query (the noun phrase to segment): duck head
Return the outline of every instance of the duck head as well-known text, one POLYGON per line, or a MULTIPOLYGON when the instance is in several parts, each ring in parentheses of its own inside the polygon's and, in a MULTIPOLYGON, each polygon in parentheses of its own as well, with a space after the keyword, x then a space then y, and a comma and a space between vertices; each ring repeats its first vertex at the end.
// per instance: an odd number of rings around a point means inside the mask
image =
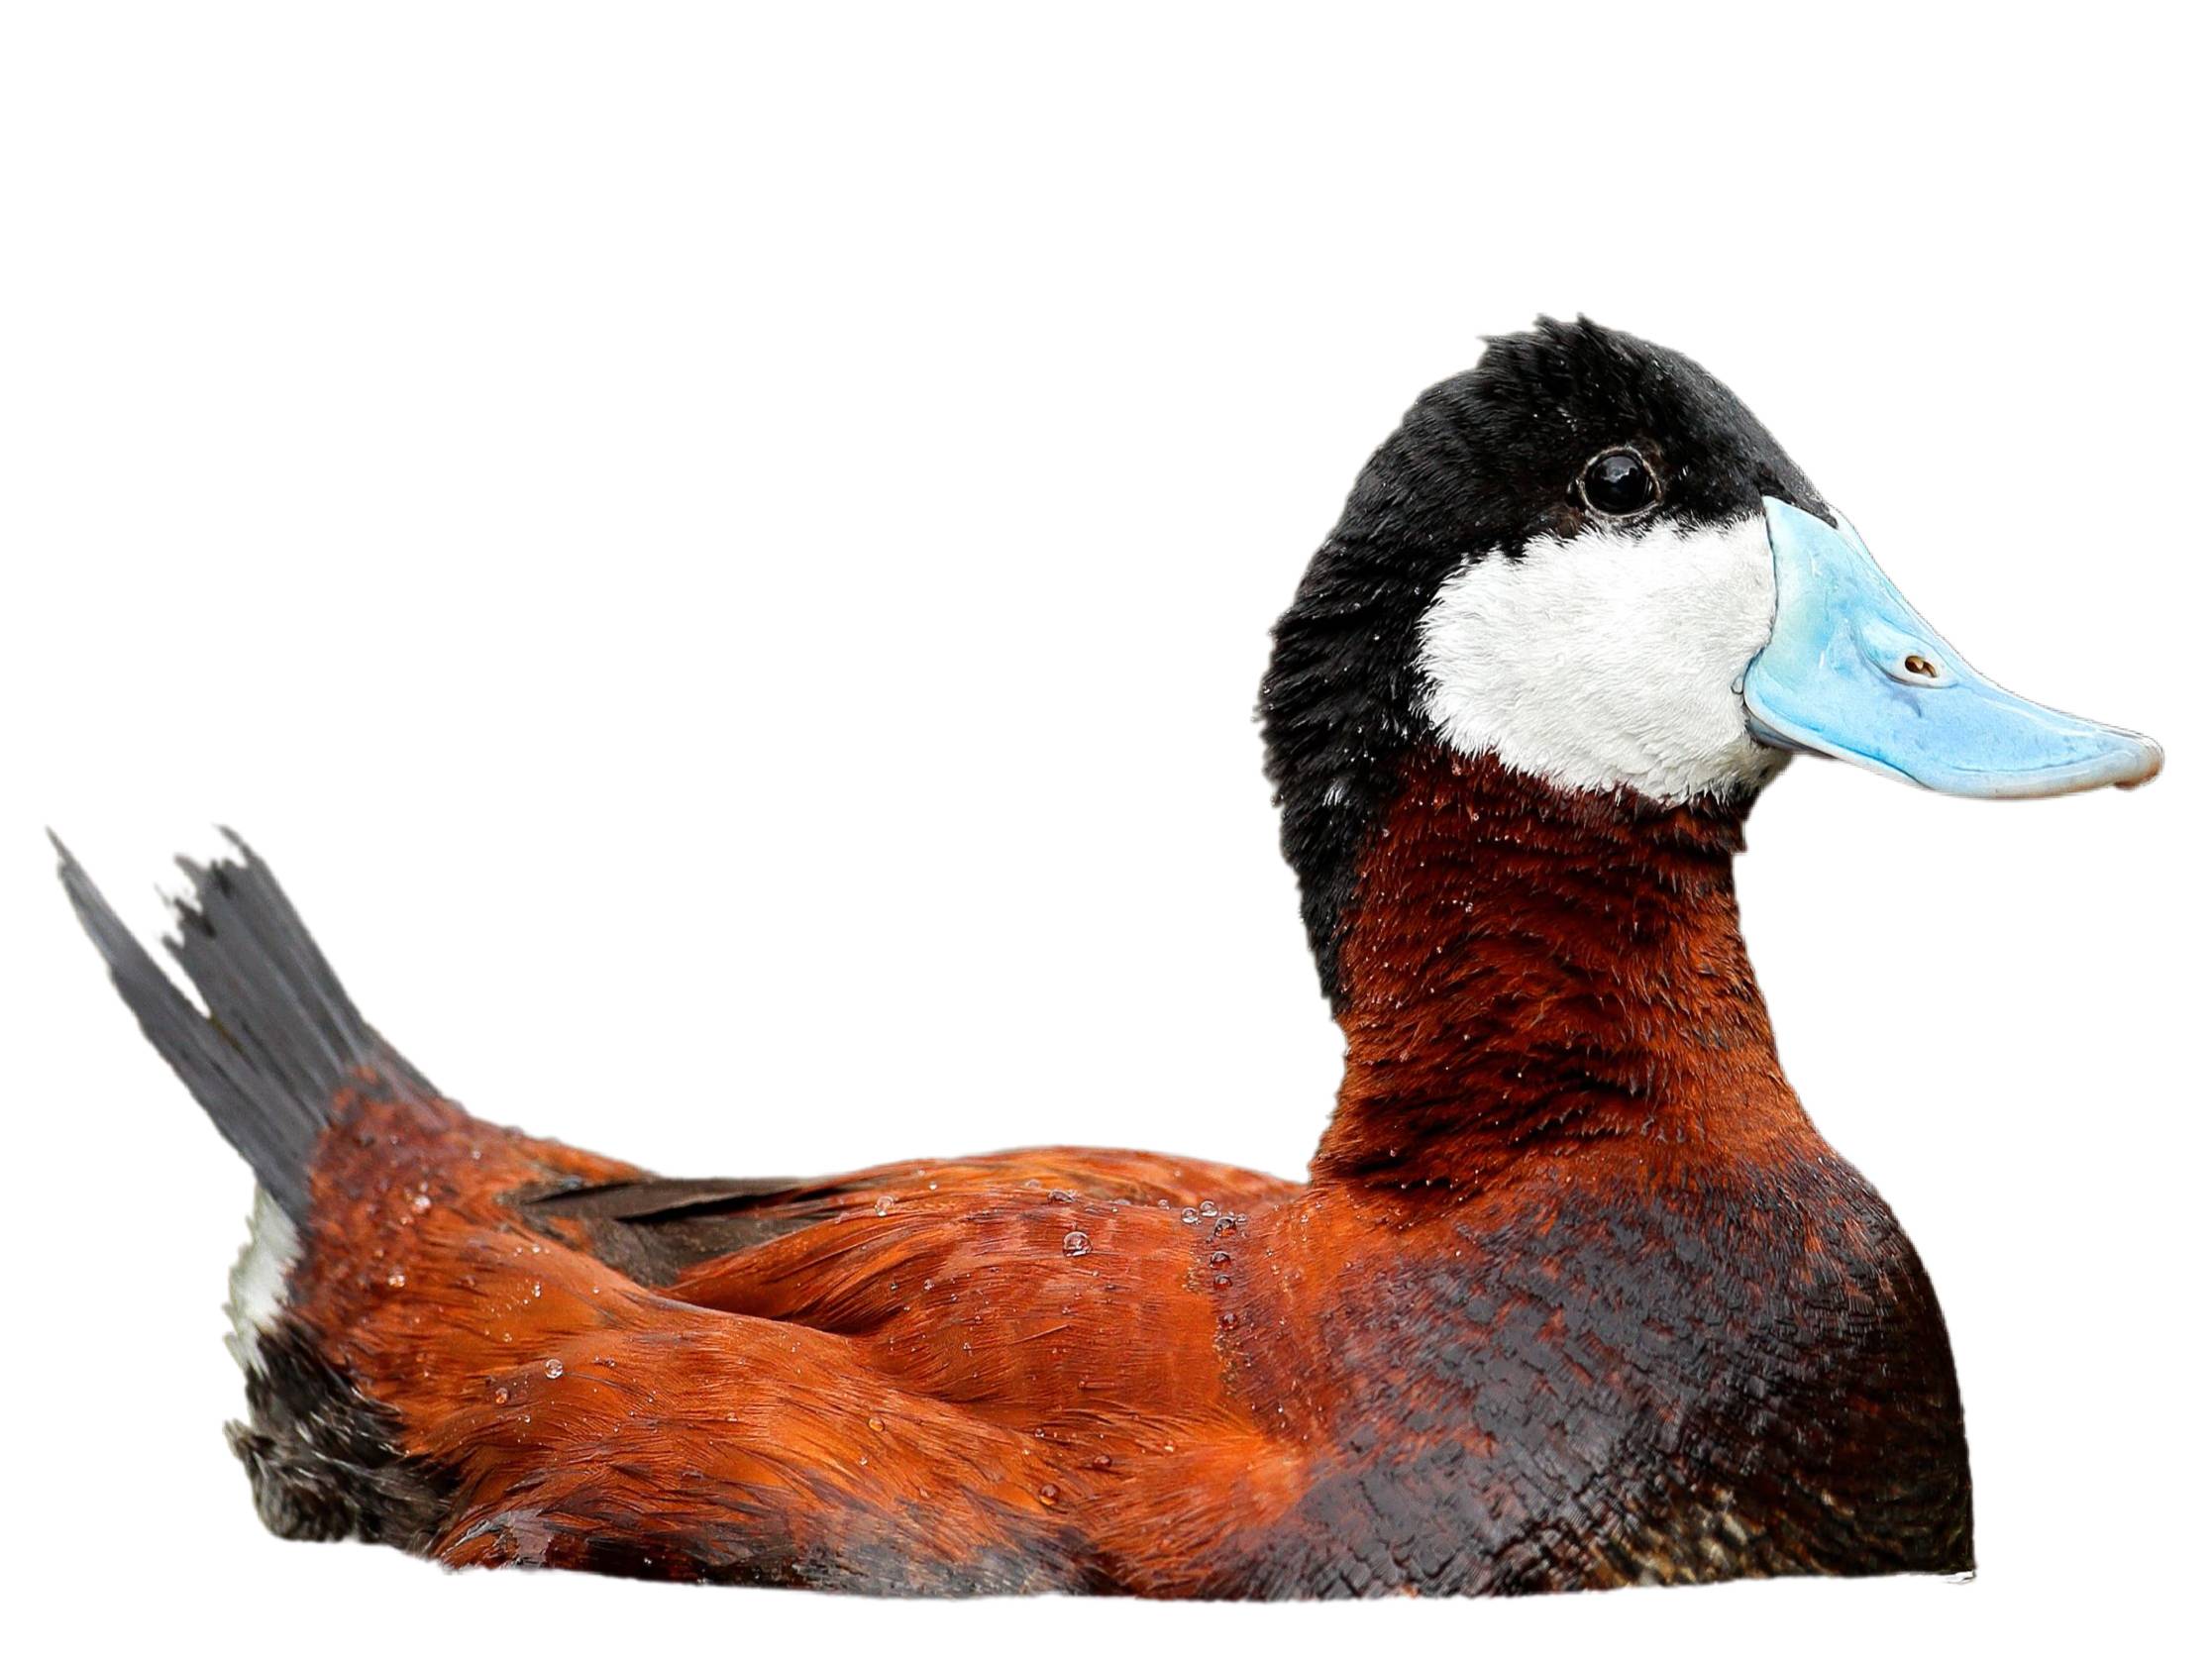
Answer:
POLYGON ((1591 323, 1542 321, 1532 332, 1494 340, 1477 367, 1427 390, 1368 465, 1280 624, 1260 705, 1289 856, 1301 879, 1308 927, 1332 996, 1338 928, 1352 894, 1359 850, 1415 751, 1427 746, 1494 761, 1537 789, 1612 798, 1630 811, 1691 807, 1740 812, 1794 752, 1828 757, 1945 793, 1989 797, 2040 795, 2148 780, 2162 761, 2150 739, 2025 700, 1980 676, 1890 583, 1857 535, 1743 405, 1702 367, 1675 353, 1591 323))

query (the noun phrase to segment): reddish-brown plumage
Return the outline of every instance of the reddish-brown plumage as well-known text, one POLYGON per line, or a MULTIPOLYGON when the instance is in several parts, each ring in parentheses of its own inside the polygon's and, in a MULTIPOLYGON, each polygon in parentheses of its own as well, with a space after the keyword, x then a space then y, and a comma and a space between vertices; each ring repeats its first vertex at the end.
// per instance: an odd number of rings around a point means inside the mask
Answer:
POLYGON ((1959 1568, 1970 1563, 1962 1438, 1941 1320, 1913 1254, 1875 1195, 1818 1140, 1782 1078, 1734 917, 1735 814, 1560 795, 1482 763, 1422 752, 1367 860, 1343 947, 1349 1059, 1341 1101, 1306 1185, 1156 1155, 1057 1149, 883 1168, 811 1186, 658 1184, 628 1167, 490 1127, 388 1077, 368 1076, 341 1096, 313 1161, 312 1213, 284 1315, 297 1345, 323 1358, 394 1441, 405 1524, 359 1523, 454 1564, 520 1563, 884 1591, 1081 1589, 1182 1596, 1511 1591, 1771 1572, 1959 1568))
POLYGON ((1366 466, 1276 627, 1258 713, 1308 942, 1348 1045, 1340 1098, 1304 1183, 1138 1153, 1052 1149, 878 1168, 818 1182, 669 1180, 479 1123, 437 1094, 360 1016, 266 870, 245 854, 199 870, 172 948, 206 1011, 182 995, 64 853, 62 881, 132 1012, 259 1181, 257 1237, 233 1284, 251 1421, 233 1432, 265 1521, 287 1535, 382 1538, 456 1564, 523 1563, 884 1593, 1067 1590, 1193 1596, 1506 1593, 1793 1572, 1957 1571, 1972 1565, 1970 1476, 1948 1336, 1925 1273, 1887 1206, 1817 1134, 1784 1078, 1738 927, 1731 872, 1748 805, 1796 746, 1971 795, 2146 780, 2160 761, 2150 741, 1979 689, 1762 426, 1695 363, 1582 320, 1495 340, 1477 367, 1428 389, 1366 466))
POLYGON ((1664 809, 1633 798, 1548 790, 1498 765, 1433 747, 1418 750, 1362 863, 1341 950, 1348 1059, 1339 1107, 1315 1159, 1316 1176, 1454 1187, 1495 1177, 1529 1156, 1595 1158, 1611 1170, 1765 1158, 1818 1143, 1782 1072, 1737 920, 1731 861, 1741 846, 1741 808, 1707 802, 1664 809))
MULTIPOLYGON (((1207 1260, 1235 1230, 1227 1205, 1278 1202, 1298 1188, 1246 1173, 1126 1153, 1042 1151, 961 1163, 898 1166, 849 1179, 826 1219, 746 1252, 702 1262, 658 1292, 601 1263, 577 1222, 520 1223, 512 1199, 562 1181, 620 1182, 637 1172, 477 1123, 452 1106, 365 1094, 343 1100, 316 1168, 316 1222, 293 1282, 292 1314, 371 1399, 396 1409, 404 1452, 454 1480, 452 1509, 425 1547, 457 1565, 517 1560, 695 1576, 841 1578, 840 1556, 879 1589, 1062 1583, 1071 1559, 1106 1551, 1134 1562, 1160 1546, 1144 1495, 1165 1475, 1192 1487, 1193 1512, 1270 1484, 1237 1465, 1263 1450, 1248 1412, 1231 1407, 1213 1355, 1228 1304, 1207 1260)), ((1165 1563, 1151 1589, 1183 1588, 1165 1563)))

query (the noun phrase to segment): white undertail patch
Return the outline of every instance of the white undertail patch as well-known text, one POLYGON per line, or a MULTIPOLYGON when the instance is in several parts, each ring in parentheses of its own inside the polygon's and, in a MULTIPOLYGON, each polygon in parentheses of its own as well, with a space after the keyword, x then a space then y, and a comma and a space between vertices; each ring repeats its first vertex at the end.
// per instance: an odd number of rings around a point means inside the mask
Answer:
POLYGON ((233 1328, 225 1343, 241 1367, 251 1372, 261 1370, 260 1336, 271 1328, 282 1310, 289 1271, 299 1256, 296 1226, 264 1190, 257 1186, 248 1241, 230 1272, 227 1310, 233 1328))
POLYGON ((1493 753, 1506 765, 1566 788, 1610 791, 1627 788, 1667 805, 1760 786, 1788 758, 1749 737, 1741 688, 1744 670, 1772 633, 1775 611, 1773 565, 1763 520, 1755 516, 1718 527, 1682 529, 1661 521, 1636 534, 1602 526, 1568 539, 1538 538, 1517 559, 1493 554, 1456 571, 1439 589, 1420 624, 1420 662, 1426 683, 1424 710, 1445 741, 1470 757, 1493 753))

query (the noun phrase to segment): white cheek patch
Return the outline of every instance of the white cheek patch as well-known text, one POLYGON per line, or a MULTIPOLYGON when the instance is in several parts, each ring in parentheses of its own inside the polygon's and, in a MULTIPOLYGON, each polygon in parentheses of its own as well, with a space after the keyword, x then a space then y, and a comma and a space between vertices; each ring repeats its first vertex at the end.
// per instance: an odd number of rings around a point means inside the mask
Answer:
POLYGON ((1636 536, 1609 528, 1531 542, 1519 560, 1493 554, 1455 573, 1442 585, 1420 624, 1420 660, 1426 685, 1424 710, 1445 741, 1468 756, 1494 754, 1506 765, 1564 787, 1610 791, 1628 787, 1666 805, 1760 785, 1787 757, 1749 738, 1740 686, 1745 668, 1770 637, 1776 610, 1772 557, 1763 520, 1754 515, 1731 525, 1684 530, 1660 522, 1636 536))

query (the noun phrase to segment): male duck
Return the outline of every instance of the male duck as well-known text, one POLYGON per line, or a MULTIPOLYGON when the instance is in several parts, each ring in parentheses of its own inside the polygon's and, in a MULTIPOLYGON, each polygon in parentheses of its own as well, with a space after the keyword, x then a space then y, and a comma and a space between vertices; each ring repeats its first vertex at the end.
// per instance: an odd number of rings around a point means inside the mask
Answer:
POLYGON ((1959 1572, 1972 1566, 1968 1464, 1951 1359, 1934 1293, 1891 1211, 1816 1132, 1784 1078, 1738 929, 1730 869, 1749 803, 1795 750, 1828 755, 1950 793, 2014 796, 2144 781, 2160 764, 2155 744, 2017 699, 1977 675, 1887 582, 1849 527, 1726 388, 1676 354, 1590 324, 1543 323, 1423 395, 1367 467, 1280 624, 1261 698, 1269 765, 1323 985, 1348 1042, 1342 1092, 1305 1184, 1155 1154, 1059 1148, 892 1166, 815 1182, 676 1181, 479 1121, 440 1094, 360 1018, 264 867, 246 852, 201 871, 171 946, 208 1013, 178 992, 63 853, 66 889, 142 1026, 259 1178, 254 1238, 231 1283, 251 1421, 231 1431, 266 1524, 284 1536, 376 1538, 454 1565, 523 1564, 883 1593, 1082 1591, 1201 1598, 1527 1592, 1791 1573, 1959 1572))

